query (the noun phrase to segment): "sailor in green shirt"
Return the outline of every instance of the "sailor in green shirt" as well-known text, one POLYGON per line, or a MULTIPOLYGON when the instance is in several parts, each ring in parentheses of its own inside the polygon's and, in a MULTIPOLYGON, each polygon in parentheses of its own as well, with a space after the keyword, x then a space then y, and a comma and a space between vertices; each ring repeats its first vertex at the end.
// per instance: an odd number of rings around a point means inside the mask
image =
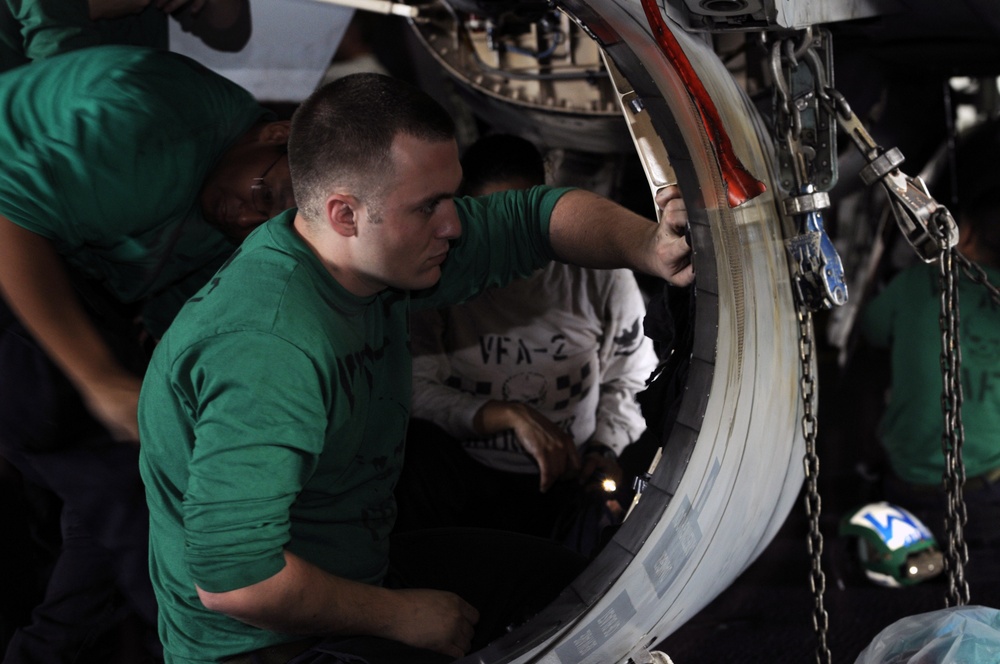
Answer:
MULTIPOLYGON (((880 442, 889 466, 883 485, 886 499, 914 513, 943 541, 947 504, 943 480, 946 468, 942 444, 945 422, 941 403, 942 393, 939 265, 918 263, 898 273, 866 307, 861 328, 868 342, 874 347, 887 349, 891 365, 891 383, 879 428, 880 442)), ((975 283, 961 271, 958 275, 962 403, 964 498, 968 519, 963 531, 969 545, 996 547, 1000 541, 1000 307, 983 285, 975 283)), ((958 251, 981 268, 990 285, 1000 285, 1000 199, 997 195, 996 155, 1000 148, 1000 120, 994 119, 974 127, 961 136, 955 153, 959 234, 958 251)))
POLYGON ((149 335, 158 338, 181 306, 231 254, 242 234, 293 204, 286 154, 288 122, 277 122, 247 91, 180 54, 127 46, 98 46, 54 56, 0 75, 0 148, 4 163, 0 191, 0 453, 33 483, 51 490, 62 499, 63 546, 49 588, 50 599, 35 609, 37 620, 19 632, 9 649, 10 661, 43 661, 41 656, 14 655, 29 647, 63 652, 61 661, 72 661, 93 634, 88 632, 120 590, 148 621, 155 621, 155 605, 146 570, 147 516, 138 468, 136 408, 146 354, 137 344, 136 315, 149 335), (80 556, 84 538, 92 550, 80 556))
POLYGON ((84 395, 93 412, 111 431, 136 439, 134 408, 140 380, 117 366, 111 351, 92 328, 69 284, 81 276, 94 281, 118 303, 140 303, 145 324, 152 336, 159 336, 185 299, 201 286, 251 228, 293 204, 285 154, 288 122, 277 122, 245 90, 182 55, 135 47, 109 46, 73 51, 0 76, 0 154, 4 155, 5 176, 0 183, 0 287, 7 302, 84 395), (266 201, 254 193, 262 184, 269 193, 266 201), (60 256, 71 266, 73 276, 61 265, 60 256))
MULTIPOLYGON (((683 286, 693 280, 689 248, 682 237, 687 214, 676 191, 658 225, 589 192, 541 187, 480 198, 454 198, 462 176, 453 125, 444 110, 423 93, 384 75, 361 74, 343 78, 317 91, 296 111, 289 140, 289 157, 298 210, 286 212, 253 232, 226 266, 186 305, 154 353, 140 398, 141 469, 150 508, 151 572, 160 608, 160 633, 167 663, 253 661, 257 655, 280 659, 311 648, 309 662, 335 662, 336 653, 365 657, 367 661, 440 661, 461 656, 484 637, 474 629, 492 606, 472 606, 452 589, 493 580, 470 559, 446 571, 455 586, 420 589, 420 575, 410 576, 405 590, 386 583, 389 537, 396 511, 392 493, 401 465, 412 383, 408 325, 410 309, 445 306, 530 273, 553 258, 593 267, 639 269, 683 286)), ((527 592, 511 584, 506 593, 527 592)))

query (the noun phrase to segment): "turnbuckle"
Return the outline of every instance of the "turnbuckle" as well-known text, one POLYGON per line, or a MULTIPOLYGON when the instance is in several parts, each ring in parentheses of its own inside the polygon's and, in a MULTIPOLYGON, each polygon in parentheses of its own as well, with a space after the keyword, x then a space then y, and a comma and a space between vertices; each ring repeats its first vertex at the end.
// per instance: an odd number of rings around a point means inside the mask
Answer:
POLYGON ((877 144, 854 113, 841 93, 831 88, 826 88, 820 100, 834 113, 839 125, 847 132, 868 163, 859 173, 866 185, 880 184, 887 195, 893 215, 903 235, 924 262, 931 263, 938 259, 944 242, 946 250, 954 247, 958 241, 957 224, 949 211, 932 197, 922 179, 908 176, 898 169, 905 159, 897 148, 886 150, 877 144), (939 226, 945 230, 938 232, 939 226))
POLYGON ((787 39, 775 43, 772 48, 771 66, 776 88, 776 122, 781 139, 778 143, 781 189, 789 195, 782 201, 784 213, 795 220, 798 234, 785 241, 796 295, 799 302, 814 312, 846 304, 848 293, 841 259, 824 228, 822 211, 830 206, 828 191, 836 180, 835 138, 836 124, 826 106, 821 106, 818 99, 828 86, 827 71, 831 54, 830 38, 827 32, 808 29, 798 49, 787 39))

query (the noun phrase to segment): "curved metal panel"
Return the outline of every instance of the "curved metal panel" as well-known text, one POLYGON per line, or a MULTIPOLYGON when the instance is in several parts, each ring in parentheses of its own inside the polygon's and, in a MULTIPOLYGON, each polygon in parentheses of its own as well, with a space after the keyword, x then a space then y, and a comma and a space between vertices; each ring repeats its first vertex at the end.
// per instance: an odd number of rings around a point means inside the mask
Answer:
POLYGON ((804 445, 800 424, 798 326, 783 245, 782 223, 775 204, 770 144, 758 116, 716 55, 700 39, 670 26, 717 109, 736 156, 752 175, 766 184, 766 192, 731 209, 713 142, 686 86, 656 44, 638 0, 574 0, 561 6, 593 35, 642 99, 680 181, 691 217, 696 282, 695 337, 681 409, 648 486, 616 536, 579 578, 551 605, 525 625, 461 662, 530 662, 594 664, 621 661, 664 639, 718 595, 761 553, 787 516, 802 484, 804 445))

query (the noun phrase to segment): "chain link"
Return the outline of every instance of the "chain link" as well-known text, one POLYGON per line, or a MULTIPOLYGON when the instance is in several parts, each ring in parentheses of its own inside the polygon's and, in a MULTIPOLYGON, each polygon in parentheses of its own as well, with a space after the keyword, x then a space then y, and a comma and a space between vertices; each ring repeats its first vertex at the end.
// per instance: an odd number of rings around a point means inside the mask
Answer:
MULTIPOLYGON (((812 621, 817 640, 815 658, 817 664, 830 664, 832 657, 828 642, 829 621, 824 602, 826 579, 822 568, 823 536, 820 528, 821 500, 818 489, 819 459, 817 452, 817 382, 814 374, 815 348, 812 309, 818 302, 816 284, 810 282, 807 268, 822 258, 835 259, 838 268, 840 260, 830 244, 831 256, 810 256, 812 260, 804 260, 796 272, 796 255, 792 256, 793 278, 798 274, 796 293, 799 332, 800 394, 803 406, 801 425, 805 443, 804 467, 806 487, 804 503, 809 525, 807 549, 811 559, 810 585, 814 598, 812 621)), ((777 90, 775 132, 791 159, 788 189, 796 195, 815 191, 813 161, 816 152, 802 143, 802 117, 793 97, 793 80, 783 64, 796 68, 803 55, 819 80, 814 80, 815 94, 821 93, 826 86, 821 64, 813 51, 813 32, 810 28, 805 34, 797 51, 790 39, 774 42, 771 54, 771 65, 777 90)), ((822 232, 822 218, 815 209, 812 215, 797 215, 798 232, 810 230, 816 235, 822 232), (808 226, 812 219, 816 228, 808 226)), ((833 303, 825 300, 827 308, 833 303)))
MULTIPOLYGON (((959 265, 966 276, 989 291, 992 301, 1000 307, 1000 291, 990 283, 984 270, 957 251, 957 229, 950 214, 931 199, 922 182, 901 175, 896 168, 903 158, 896 149, 886 152, 876 145, 850 109, 843 97, 824 82, 823 65, 814 48, 811 29, 796 51, 790 39, 774 42, 771 52, 771 66, 777 93, 775 109, 775 136, 793 161, 788 189, 796 193, 814 191, 812 163, 805 155, 812 149, 802 143, 802 115, 793 97, 791 77, 786 78, 785 63, 795 69, 803 55, 816 80, 816 97, 822 101, 822 107, 836 116, 870 163, 861 174, 867 185, 880 182, 890 195, 899 226, 922 259, 930 263, 937 254, 941 295, 940 306, 943 433, 942 442, 945 466, 943 477, 947 498, 945 571, 948 579, 946 606, 968 605, 970 597, 964 570, 969 558, 964 533, 968 515, 963 497, 965 470, 962 455, 964 436, 961 413, 962 404, 959 295, 959 265), (921 235, 924 225, 929 233, 921 235)), ((802 285, 796 278, 801 372, 800 389, 803 406, 802 428, 806 447, 804 462, 806 484, 805 507, 809 521, 808 550, 811 557, 810 585, 814 595, 813 623, 817 637, 816 662, 826 664, 832 660, 828 644, 828 616, 823 604, 826 582, 822 567, 823 536, 820 527, 821 502, 818 490, 819 461, 817 452, 816 383, 813 373, 815 345, 812 316, 802 285)), ((799 272, 806 273, 806 260, 799 272)))
POLYGON ((948 591, 945 606, 961 606, 970 603, 970 589, 963 570, 969 559, 964 534, 967 517, 966 505, 963 498, 965 471, 962 453, 964 442, 964 429, 961 416, 961 409, 963 397, 960 376, 961 353, 959 331, 960 320, 958 287, 959 276, 955 266, 957 262, 965 276, 988 291, 994 304, 1000 307, 1000 290, 989 282, 987 274, 979 265, 965 257, 955 247, 948 251, 942 238, 942 255, 939 281, 942 293, 942 375, 943 379, 942 410, 945 417, 945 428, 942 435, 945 464, 944 480, 947 498, 946 528, 948 536, 948 550, 945 559, 945 570, 948 575, 948 591))
POLYGON ((960 323, 959 300, 959 274, 955 265, 958 252, 948 245, 946 224, 935 218, 940 245, 939 268, 941 340, 942 348, 940 359, 943 385, 941 401, 944 424, 942 435, 942 446, 945 466, 943 479, 947 503, 945 526, 947 539, 944 566, 948 581, 948 588, 945 606, 963 606, 969 603, 970 593, 964 570, 968 560, 968 551, 964 535, 967 515, 963 492, 966 477, 962 453, 964 434, 961 413, 963 397, 960 375, 961 357, 959 327, 960 323))
POLYGON ((800 390, 803 406, 802 427, 806 448, 804 461, 806 484, 805 509, 809 522, 807 546, 811 559, 810 586, 814 595, 813 624, 817 639, 816 660, 817 664, 830 664, 832 657, 828 644, 828 615, 824 606, 826 582, 822 566, 823 536, 820 527, 821 501, 818 489, 819 463, 816 444, 818 427, 816 412, 816 382, 813 372, 813 362, 815 347, 812 319, 812 313, 805 304, 799 303, 797 315, 799 326, 799 352, 801 368, 800 390))
POLYGON ((959 264, 963 272, 971 281, 984 287, 989 293, 992 301, 996 306, 1000 307, 1000 290, 995 286, 989 282, 987 273, 977 264, 971 261, 955 249, 954 255, 959 264))

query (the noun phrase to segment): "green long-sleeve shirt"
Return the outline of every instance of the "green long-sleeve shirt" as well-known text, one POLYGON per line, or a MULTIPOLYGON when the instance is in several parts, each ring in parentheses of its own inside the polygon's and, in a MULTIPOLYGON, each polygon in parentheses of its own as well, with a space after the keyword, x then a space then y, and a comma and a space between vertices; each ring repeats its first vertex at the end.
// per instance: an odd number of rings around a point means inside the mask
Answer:
POLYGON ((540 187, 527 193, 511 192, 484 199, 456 199, 463 232, 450 251, 437 286, 414 294, 390 289, 370 297, 356 297, 340 286, 292 229, 290 210, 256 230, 215 278, 186 305, 157 348, 143 384, 139 412, 142 445, 140 463, 150 509, 152 579, 160 607, 160 631, 168 663, 208 662, 294 638, 261 630, 203 608, 194 585, 215 593, 250 586, 281 571, 285 549, 334 575, 379 584, 386 570, 388 536, 396 516, 392 491, 400 470, 411 395, 410 308, 445 306, 466 299, 480 290, 530 273, 552 257, 547 238, 549 214, 562 191, 540 187))

